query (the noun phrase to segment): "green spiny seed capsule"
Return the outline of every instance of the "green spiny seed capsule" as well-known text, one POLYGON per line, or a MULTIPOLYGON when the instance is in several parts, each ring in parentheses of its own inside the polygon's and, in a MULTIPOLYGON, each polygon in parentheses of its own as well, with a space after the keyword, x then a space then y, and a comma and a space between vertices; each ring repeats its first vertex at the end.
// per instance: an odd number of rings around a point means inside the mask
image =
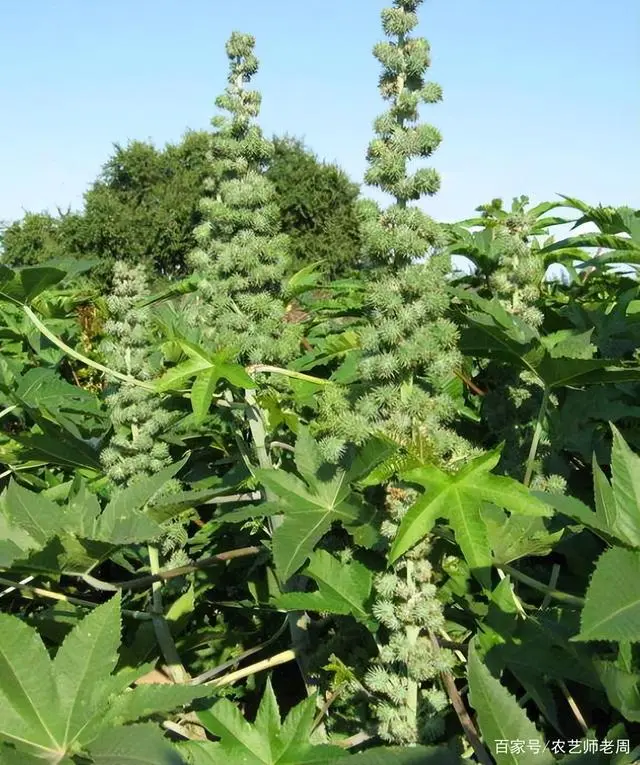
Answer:
MULTIPOLYGON (((102 464, 116 491, 125 488, 146 477, 156 474, 171 463, 169 448, 162 436, 175 420, 176 415, 164 408, 157 394, 133 384, 118 381, 111 384, 107 398, 107 402, 114 431, 109 443, 101 455, 102 464)), ((149 380, 158 373, 153 363, 153 344, 149 311, 138 304, 148 295, 147 278, 143 267, 118 262, 114 265, 112 294, 106 300, 111 315, 105 325, 106 338, 102 349, 108 366, 112 369, 140 380, 149 380)), ((179 555, 178 551, 186 542, 186 530, 177 518, 172 524, 163 543, 173 540, 166 551, 175 560, 184 560, 186 555, 179 555)), ((163 496, 181 490, 180 484, 176 479, 166 483, 160 492, 163 496)))
POLYGON ((359 329, 361 354, 357 369, 359 384, 356 390, 333 389, 322 392, 318 398, 319 409, 315 427, 321 437, 362 443, 374 432, 381 431, 406 447, 417 447, 423 456, 428 454, 439 460, 463 460, 474 454, 470 444, 448 427, 457 415, 457 408, 447 391, 463 360, 458 348, 458 328, 446 315, 450 309, 450 296, 446 288, 451 262, 442 250, 446 240, 443 228, 414 204, 417 200, 437 192, 440 184, 438 173, 429 167, 408 171, 412 161, 431 157, 442 140, 437 128, 420 122, 420 106, 442 100, 441 87, 424 79, 431 60, 428 41, 411 35, 418 23, 417 10, 422 3, 396 1, 382 12, 382 28, 388 39, 376 45, 373 53, 383 67, 378 89, 389 108, 374 121, 375 135, 368 148, 366 182, 395 198, 386 209, 369 199, 359 202, 363 258, 374 277, 366 283, 364 318, 359 329))
POLYGON ((203 340, 212 344, 216 350, 231 350, 241 363, 285 363, 299 351, 302 326, 287 321, 287 308, 282 296, 282 286, 288 263, 288 238, 279 231, 280 216, 274 187, 265 174, 274 150, 271 142, 265 138, 255 120, 260 113, 261 94, 246 87, 258 70, 259 64, 254 52, 255 39, 250 35, 233 32, 226 47, 229 64, 228 87, 216 100, 216 106, 226 114, 214 116, 210 150, 210 176, 206 185, 209 194, 201 200, 200 209, 204 219, 194 231, 198 247, 189 256, 190 265, 200 277, 198 295, 190 313, 191 322, 201 330, 203 340))

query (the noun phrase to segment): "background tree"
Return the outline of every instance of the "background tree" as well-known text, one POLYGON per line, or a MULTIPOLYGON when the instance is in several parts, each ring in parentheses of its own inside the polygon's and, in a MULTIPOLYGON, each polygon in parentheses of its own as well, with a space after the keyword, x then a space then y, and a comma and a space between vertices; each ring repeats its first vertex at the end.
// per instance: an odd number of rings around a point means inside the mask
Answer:
POLYGON ((216 106, 224 112, 211 119, 215 131, 210 144, 211 162, 206 187, 211 193, 200 201, 204 221, 194 231, 198 246, 190 255, 191 266, 200 277, 193 319, 205 338, 214 342, 217 348, 235 351, 239 358, 255 363, 290 359, 299 349, 300 327, 286 322, 286 308, 281 292, 288 265, 288 238, 280 230, 280 217, 275 188, 266 176, 265 171, 273 153, 272 143, 264 137, 256 120, 260 111, 261 93, 245 88, 258 70, 259 63, 254 53, 255 39, 250 35, 233 32, 226 46, 229 63, 228 85, 225 92, 216 99, 216 106))
POLYGON ((350 275, 359 266, 361 242, 356 202, 360 190, 340 167, 320 160, 300 139, 286 136, 281 138, 273 137, 274 155, 266 175, 276 188, 281 215, 282 232, 288 234, 290 241, 291 269, 295 271, 313 262, 323 260, 326 273, 334 278, 350 275))
POLYGON ((209 136, 207 132, 188 132, 179 144, 169 144, 163 149, 158 149, 151 144, 135 141, 124 147, 116 145, 114 154, 105 165, 98 180, 85 196, 83 249, 99 257, 103 264, 111 264, 118 259, 138 265, 148 265, 157 276, 169 279, 186 274, 185 256, 193 246, 193 229, 199 218, 196 201, 200 195, 207 167, 206 158, 209 136))
MULTIPOLYGON (((180 142, 159 148, 148 142, 133 141, 124 146, 116 144, 113 153, 84 197, 84 209, 78 212, 38 213, 27 212, 21 220, 8 223, 0 233, 1 261, 15 266, 33 265, 57 258, 96 258, 100 263, 93 273, 99 281, 110 280, 114 262, 119 260, 136 265, 145 265, 151 277, 166 279, 178 278, 186 273, 186 256, 194 248, 193 229, 201 220, 199 206, 205 180, 210 168, 208 154, 211 135, 208 131, 188 131, 180 142)), ((338 166, 322 162, 299 138, 274 138, 274 149, 267 175, 277 190, 282 231, 290 237, 291 271, 324 258, 327 272, 334 277, 346 275, 357 267, 360 246, 359 225, 355 204, 359 189, 338 166)))
POLYGON ((99 264, 92 273, 95 278, 109 281, 115 261, 144 266, 157 278, 171 279, 186 274, 185 257, 194 246, 193 229, 199 219, 198 204, 207 169, 208 132, 189 131, 178 144, 167 144, 163 149, 142 141, 133 141, 125 146, 116 144, 112 155, 103 167, 99 177, 85 194, 83 212, 53 215, 46 213, 27 213, 23 219, 8 226, 2 235, 3 262, 14 266, 30 265, 61 257, 88 257, 97 259, 99 264))
POLYGON ((57 216, 44 212, 39 213, 27 212, 22 219, 6 224, 0 232, 1 261, 10 266, 30 266, 65 257, 79 257, 81 253, 78 247, 79 239, 78 234, 82 224, 82 216, 77 213, 64 213, 59 210, 57 216))
POLYGON ((361 201, 363 248, 367 262, 385 277, 375 276, 367 285, 365 320, 360 332, 361 357, 358 366, 358 383, 345 395, 339 388, 328 388, 321 396, 321 416, 317 427, 331 434, 323 442, 327 458, 339 454, 347 441, 361 442, 373 431, 383 431, 399 442, 435 459, 463 459, 469 455, 469 445, 447 426, 456 418, 456 407, 446 388, 463 361, 457 348, 458 330, 448 316, 451 298, 444 287, 451 267, 450 256, 441 250, 445 241, 443 228, 411 202, 437 192, 440 178, 435 170, 421 167, 412 173, 409 168, 410 159, 430 157, 442 139, 434 127, 419 123, 419 105, 441 101, 441 86, 424 80, 430 64, 429 42, 409 34, 418 24, 417 10, 422 0, 394 0, 394 6, 382 10, 382 27, 389 41, 378 43, 373 52, 383 68, 378 90, 390 107, 373 123, 376 136, 368 147, 366 181, 396 198, 385 210, 372 200, 361 201))

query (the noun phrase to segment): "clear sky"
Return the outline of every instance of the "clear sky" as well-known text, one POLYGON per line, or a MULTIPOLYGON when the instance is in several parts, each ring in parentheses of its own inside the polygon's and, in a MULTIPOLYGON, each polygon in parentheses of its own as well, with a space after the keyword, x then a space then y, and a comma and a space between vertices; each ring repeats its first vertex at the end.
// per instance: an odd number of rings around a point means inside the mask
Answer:
MULTIPOLYGON (((82 195, 108 157, 113 143, 148 138, 158 144, 178 140, 186 128, 206 129, 214 112, 213 99, 224 89, 227 65, 223 44, 233 30, 254 33, 262 69, 254 84, 263 92, 262 126, 267 134, 287 132, 304 138, 321 157, 336 161, 360 182, 373 118, 384 109, 377 90, 379 66, 370 49, 382 37, 379 14, 386 0, 0 0, 0 220, 13 219, 28 211, 81 206, 82 195)), ((535 202, 561 192, 595 203, 640 205, 640 0, 429 0, 422 6, 419 33, 429 38, 434 56, 430 76, 444 87, 444 103, 423 108, 423 118, 441 129, 445 141, 431 161, 443 177, 442 191, 423 206, 442 221, 463 218, 492 197, 528 194, 535 202)))

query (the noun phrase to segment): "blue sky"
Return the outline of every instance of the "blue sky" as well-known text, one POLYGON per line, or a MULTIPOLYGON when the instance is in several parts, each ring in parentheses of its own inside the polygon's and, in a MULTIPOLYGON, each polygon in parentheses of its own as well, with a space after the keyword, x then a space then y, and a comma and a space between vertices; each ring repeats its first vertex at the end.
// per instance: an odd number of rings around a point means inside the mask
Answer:
MULTIPOLYGON (((382 37, 378 15, 386 0, 37 0, 3 0, 0 33, 0 220, 14 219, 24 212, 82 205, 82 195, 108 157, 113 143, 146 138, 158 144, 178 140, 186 128, 205 129, 214 111, 213 100, 224 87, 227 67, 223 43, 234 29, 255 34, 262 69, 254 84, 263 92, 262 126, 267 134, 288 132, 302 137, 322 157, 339 162, 358 182, 362 179, 372 120, 384 109, 377 90, 379 66, 371 54, 372 45, 382 37)), ((492 197, 528 194, 535 202, 563 192, 596 203, 640 205, 640 2, 633 0, 429 0, 422 6, 419 32, 429 38, 434 56, 430 76, 444 87, 444 103, 423 109, 423 118, 441 129, 445 141, 431 161, 443 178, 441 193, 423 204, 426 211, 443 221, 463 218, 492 197)))

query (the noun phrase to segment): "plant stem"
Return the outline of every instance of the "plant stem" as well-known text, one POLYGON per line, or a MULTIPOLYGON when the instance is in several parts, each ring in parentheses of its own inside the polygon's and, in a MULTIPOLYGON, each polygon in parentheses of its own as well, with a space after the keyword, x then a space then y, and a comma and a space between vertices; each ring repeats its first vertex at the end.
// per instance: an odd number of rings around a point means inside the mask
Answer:
POLYGON ((13 411, 19 407, 16 405, 11 405, 0 411, 0 419, 13 411))
MULTIPOLYGON (((17 590, 27 592, 33 595, 63 602, 82 607, 95 608, 100 604, 53 591, 28 585, 23 582, 15 582, 4 578, 0 578, 0 585, 4 585, 17 590)), ((152 619, 152 615, 145 612, 122 609, 123 614, 140 621, 147 621, 152 619)))
MULTIPOLYGON (((556 563, 553 565, 550 580, 548 585, 552 590, 556 587, 560 572, 560 565, 556 563)), ((551 596, 547 593, 544 598, 541 605, 541 609, 546 609, 549 605, 551 598, 551 596)))
POLYGON ((589 727, 582 713, 575 700, 571 694, 563 680, 559 679, 557 682, 562 692, 565 697, 574 716, 586 737, 588 735, 589 727))
MULTIPOLYGON (((309 697, 316 692, 317 686, 311 679, 307 670, 305 658, 308 652, 310 642, 308 632, 309 618, 305 612, 291 611, 287 617, 292 641, 299 669, 309 697)), ((248 419, 259 465, 264 469, 273 469, 266 441, 266 433, 262 413, 259 407, 253 390, 245 390, 245 399, 247 403, 248 419)), ((269 520, 272 534, 281 526, 284 520, 283 516, 272 516, 269 520)), ((268 502, 273 502, 277 498, 269 491, 265 489, 265 497, 268 502)), ((272 371, 277 370, 277 368, 260 367, 272 371)), ((286 584, 282 582, 282 589, 286 590, 286 584)))
MULTIPOLYGON (((493 765, 492 760, 483 744, 475 726, 457 689, 453 675, 449 672, 442 672, 441 677, 450 700, 466 736, 473 749, 479 763, 483 765, 493 765)), ((440 650, 440 645, 436 636, 430 631, 430 638, 433 645, 436 650, 440 650)))
POLYGON ((217 687, 228 685, 258 672, 267 670, 280 665, 287 663, 296 659, 296 654, 294 650, 289 649, 243 669, 228 674, 222 677, 209 681, 206 685, 217 687))
POLYGON ((533 473, 534 464, 540 440, 542 435, 543 423, 547 410, 550 390, 545 386, 537 418, 531 445, 526 464, 525 476, 523 482, 525 486, 529 486, 533 473))
POLYGON ((553 588, 527 575, 508 565, 498 567, 515 579, 545 594, 554 599, 567 604, 583 607, 585 603, 585 599, 553 588))
MULTIPOLYGON (((418 682, 411 677, 407 667, 407 706, 410 719, 417 732, 418 730, 418 682)), ((405 635, 409 651, 413 651, 419 636, 420 631, 420 627, 415 625, 407 625, 405 629, 405 635)), ((413 561, 408 560, 406 566, 406 572, 407 584, 410 589, 413 597, 415 593, 415 584, 413 578, 413 561)))
POLYGON ((262 497, 261 492, 255 491, 253 492, 248 492, 231 495, 227 495, 215 497, 202 503, 204 505, 213 505, 233 503, 255 501, 259 501, 262 497))
POLYGON ((316 377, 292 370, 275 366, 258 364, 247 367, 247 373, 251 375, 255 373, 271 373, 280 375, 294 379, 311 382, 320 385, 331 385, 332 381, 325 379, 316 377))
POLYGON ((238 664, 242 661, 250 656, 255 654, 272 644, 283 634, 287 627, 287 619, 285 618, 282 625, 274 635, 259 645, 245 651, 241 654, 191 679, 189 685, 198 685, 211 680, 226 670, 238 664))
MULTIPOLYGON (((190 676, 183 665, 165 616, 161 590, 162 586, 162 580, 156 580, 151 584, 152 604, 152 618, 155 634, 170 675, 175 683, 183 684, 189 682, 190 676)), ((160 573, 159 550, 153 545, 147 545, 151 571, 154 576, 160 573)))
MULTIPOLYGON (((11 586, 0 592, 0 598, 16 590, 16 586, 11 586)), ((18 585, 27 585, 36 578, 33 576, 28 576, 19 582, 18 585)))
POLYGON ((100 590, 113 591, 122 590, 145 589, 155 582, 164 581, 191 573, 228 560, 255 555, 261 552, 262 548, 256 546, 236 549, 204 558, 192 564, 162 571, 149 575, 121 582, 110 583, 99 580, 89 575, 80 576, 88 585, 100 590))
POLYGON ((53 333, 46 326, 27 305, 23 305, 22 308, 24 313, 42 334, 59 348, 72 357, 86 365, 122 381, 148 390, 155 391, 154 385, 143 382, 129 375, 122 374, 103 365, 85 356, 66 344, 53 333))

